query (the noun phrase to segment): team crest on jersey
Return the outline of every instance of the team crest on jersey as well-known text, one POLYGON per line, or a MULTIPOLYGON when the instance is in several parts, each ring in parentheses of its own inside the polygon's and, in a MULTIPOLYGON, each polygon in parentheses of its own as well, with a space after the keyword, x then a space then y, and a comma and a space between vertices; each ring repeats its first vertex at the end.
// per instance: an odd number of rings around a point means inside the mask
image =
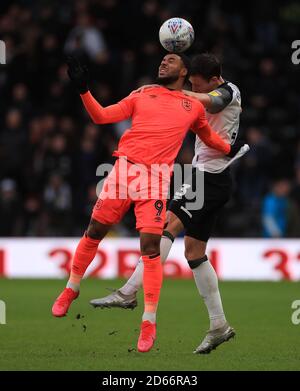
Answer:
POLYGON ((102 199, 98 199, 95 205, 95 209, 98 210, 100 209, 103 203, 103 200, 102 199))
POLYGON ((192 103, 191 101, 187 99, 183 99, 182 101, 182 105, 185 110, 187 111, 191 111, 192 107, 192 103))

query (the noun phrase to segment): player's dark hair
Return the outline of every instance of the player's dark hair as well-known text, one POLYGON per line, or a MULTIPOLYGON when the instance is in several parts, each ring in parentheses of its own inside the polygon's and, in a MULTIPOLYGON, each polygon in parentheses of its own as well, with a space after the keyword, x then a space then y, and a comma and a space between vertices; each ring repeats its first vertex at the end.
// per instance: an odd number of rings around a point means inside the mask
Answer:
POLYGON ((216 77, 220 77, 222 72, 222 68, 221 64, 219 60, 215 55, 208 53, 203 53, 194 56, 191 61, 191 68, 190 75, 197 76, 195 75, 199 75, 201 76, 208 81, 213 77, 216 76, 216 77))
POLYGON ((187 70, 187 74, 185 78, 186 83, 189 79, 190 74, 191 70, 191 63, 190 58, 185 55, 186 54, 181 53, 177 53, 177 54, 181 59, 184 65, 187 70))
POLYGON ((171 53, 169 54, 174 54, 180 57, 184 65, 187 70, 187 74, 185 78, 186 83, 187 82, 189 78, 191 69, 191 62, 190 58, 183 53, 177 53, 173 52, 175 53, 171 53))

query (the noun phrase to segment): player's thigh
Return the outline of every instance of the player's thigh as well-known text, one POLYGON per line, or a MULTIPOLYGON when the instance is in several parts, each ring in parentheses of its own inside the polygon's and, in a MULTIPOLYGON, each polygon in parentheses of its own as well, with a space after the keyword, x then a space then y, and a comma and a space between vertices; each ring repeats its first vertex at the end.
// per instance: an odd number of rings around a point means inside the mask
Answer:
MULTIPOLYGON (((198 206, 197 203, 198 197, 201 192, 203 192, 203 187, 198 188, 195 192, 196 180, 196 173, 200 170, 193 169, 192 175, 187 178, 182 186, 175 194, 168 207, 168 212, 171 218, 168 219, 169 225, 176 230, 180 228, 185 227, 191 223, 193 216, 193 212, 196 208, 201 209, 202 203, 198 206), (181 227, 179 224, 180 221, 181 227)), ((203 194, 200 198, 204 199, 203 194)))
POLYGON ((124 215, 128 210, 131 204, 131 200, 129 199, 122 200, 118 199, 102 199, 99 197, 93 209, 92 218, 93 219, 104 225, 109 225, 109 226, 117 224, 121 221, 124 215))
POLYGON ((136 227, 139 232, 156 234, 161 235, 163 231, 164 226, 166 217, 166 200, 162 199, 154 200, 156 199, 148 199, 144 200, 138 200, 134 201, 134 210, 136 218, 136 227))
POLYGON ((198 241, 205 243, 207 243, 213 232, 214 227, 216 223, 217 217, 220 210, 224 203, 214 202, 209 202, 205 201, 203 208, 201 210, 192 212, 192 217, 185 226, 185 235, 198 241))
POLYGON ((225 205, 229 198, 230 194, 230 179, 229 181, 226 175, 224 178, 218 174, 214 178, 213 173, 209 175, 205 173, 204 188, 205 186, 203 206, 199 208, 189 208, 188 204, 189 200, 187 200, 185 195, 178 199, 174 199, 169 206, 170 211, 174 213, 182 222, 186 230, 186 235, 202 242, 207 242, 211 235, 216 222, 217 217, 221 208, 225 205))
POLYGON ((93 209, 92 218, 93 219, 105 225, 113 225, 119 223, 122 218, 129 208, 131 204, 131 200, 130 199, 125 191, 121 193, 119 189, 124 187, 126 191, 126 184, 121 183, 119 177, 119 160, 117 160, 112 170, 105 180, 101 192, 95 205, 93 209))
POLYGON ((207 242, 185 235, 184 238, 185 252, 185 256, 188 261, 195 260, 201 258, 205 256, 206 250, 207 242))
POLYGON ((156 234, 144 232, 140 232, 140 246, 141 254, 144 255, 158 255, 160 252, 160 244, 161 236, 160 234, 156 234))
POLYGON ((165 230, 172 234, 173 237, 177 237, 184 229, 184 226, 182 222, 177 216, 176 214, 169 210, 167 210, 167 214, 166 221, 164 229, 165 230))

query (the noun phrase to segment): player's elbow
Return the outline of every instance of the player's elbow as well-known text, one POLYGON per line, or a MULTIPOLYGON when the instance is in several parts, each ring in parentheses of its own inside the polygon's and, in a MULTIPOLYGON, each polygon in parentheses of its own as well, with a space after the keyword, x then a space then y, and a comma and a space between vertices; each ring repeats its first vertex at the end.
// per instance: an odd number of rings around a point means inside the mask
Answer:
POLYGON ((101 119, 97 118, 92 118, 93 122, 93 123, 98 125, 102 124, 102 123, 101 119))
POLYGON ((93 122, 93 123, 99 125, 107 123, 107 121, 105 121, 105 117, 101 116, 93 116, 91 117, 93 122))

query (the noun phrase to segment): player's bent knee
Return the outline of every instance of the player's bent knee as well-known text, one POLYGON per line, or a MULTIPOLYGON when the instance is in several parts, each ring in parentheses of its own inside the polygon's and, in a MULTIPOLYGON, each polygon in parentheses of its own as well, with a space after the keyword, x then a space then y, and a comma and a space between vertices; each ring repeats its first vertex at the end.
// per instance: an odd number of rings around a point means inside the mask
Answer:
POLYGON ((86 234, 86 235, 92 239, 100 240, 104 238, 109 230, 110 228, 110 226, 105 225, 93 219, 92 218, 87 229, 86 234))
POLYGON ((145 233, 141 234, 141 240, 140 244, 141 248, 141 254, 144 255, 148 255, 159 254, 160 252, 160 241, 161 237, 160 235, 148 234, 145 233))
POLYGON ((205 256, 207 243, 194 238, 189 236, 185 236, 184 240, 185 248, 185 257, 188 261, 190 260, 203 258, 205 256))
POLYGON ((196 268, 205 262, 209 261, 208 260, 208 258, 206 255, 202 257, 201 258, 188 261, 189 266, 191 269, 195 269, 196 268))
POLYGON ((141 245, 141 254, 144 255, 148 255, 159 254, 160 252, 160 248, 159 244, 152 243, 148 243, 150 244, 141 245))
POLYGON ((184 226, 180 219, 172 212, 170 211, 168 211, 168 215, 167 220, 164 226, 164 230, 168 231, 174 237, 176 237, 184 230, 184 226))
POLYGON ((186 248, 185 251, 185 257, 188 261, 190 260, 197 259, 201 258, 205 256, 205 251, 198 251, 193 248, 186 248))

